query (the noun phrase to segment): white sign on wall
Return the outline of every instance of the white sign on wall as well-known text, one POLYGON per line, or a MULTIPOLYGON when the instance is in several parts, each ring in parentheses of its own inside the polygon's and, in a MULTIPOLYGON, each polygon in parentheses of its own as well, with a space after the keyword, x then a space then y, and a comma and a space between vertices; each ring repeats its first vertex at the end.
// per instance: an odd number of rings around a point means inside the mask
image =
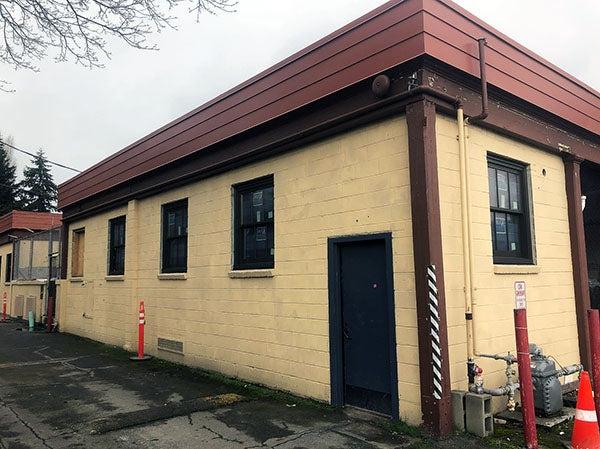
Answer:
POLYGON ((526 285, 524 281, 516 281, 514 285, 515 291, 515 309, 526 309, 526 285))

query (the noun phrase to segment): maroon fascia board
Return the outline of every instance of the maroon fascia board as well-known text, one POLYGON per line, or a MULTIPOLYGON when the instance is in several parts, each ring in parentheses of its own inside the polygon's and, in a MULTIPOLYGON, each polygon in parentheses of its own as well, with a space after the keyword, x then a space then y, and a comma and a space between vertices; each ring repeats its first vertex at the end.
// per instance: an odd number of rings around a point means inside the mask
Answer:
POLYGON ((403 54, 407 61, 423 52, 418 35, 422 27, 422 5, 420 0, 407 0, 401 8, 394 7, 398 1, 387 4, 329 36, 312 46, 228 93, 165 127, 160 133, 154 133, 62 185, 59 192, 59 204, 61 208, 74 202, 158 167, 240 133, 331 94, 373 74, 373 70, 382 71, 392 67, 403 60, 398 56, 403 54), (129 174, 122 173, 129 169, 134 172, 129 174))
POLYGON ((14 210, 4 215, 0 216, 0 234, 10 232, 14 230, 22 230, 41 231, 55 228, 61 225, 62 213, 42 212, 37 212, 14 210))
POLYGON ((426 0, 426 12, 424 16, 425 46, 427 54, 454 67, 476 76, 478 75, 478 56, 477 39, 483 37, 487 40, 487 60, 488 82, 512 94, 548 111, 596 134, 600 134, 600 93, 569 75, 560 69, 507 37, 448 0, 426 0))
POLYGON ((486 37, 488 44, 488 82, 493 85, 600 137, 600 94, 491 27, 449 0, 393 0, 380 7, 202 106, 161 128, 59 186, 59 208, 71 206, 84 199, 235 136, 405 62, 426 54, 474 76, 479 76, 477 53, 477 38, 486 37))

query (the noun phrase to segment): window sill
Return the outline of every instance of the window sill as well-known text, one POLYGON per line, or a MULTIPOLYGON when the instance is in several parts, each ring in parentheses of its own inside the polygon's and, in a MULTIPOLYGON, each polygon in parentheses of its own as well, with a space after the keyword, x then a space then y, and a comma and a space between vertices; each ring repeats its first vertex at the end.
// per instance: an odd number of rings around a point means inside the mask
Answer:
POLYGON ((228 276, 233 279, 238 279, 259 278, 270 278, 274 277, 274 273, 272 269, 255 269, 253 270, 233 270, 228 273, 228 276))
POLYGON ((540 274, 540 267, 537 265, 494 265, 494 273, 499 275, 520 274, 540 274))
POLYGON ((47 282, 44 280, 40 280, 35 279, 31 280, 16 280, 12 281, 11 285, 45 285, 47 282))
POLYGON ((107 275, 106 277, 105 275, 105 280, 109 282, 118 281, 124 281, 125 279, 124 275, 107 275))
POLYGON ((68 280, 73 283, 81 283, 85 280, 84 279, 83 277, 72 277, 68 280))
POLYGON ((187 273, 159 273, 156 277, 160 280, 186 280, 187 278, 187 273))

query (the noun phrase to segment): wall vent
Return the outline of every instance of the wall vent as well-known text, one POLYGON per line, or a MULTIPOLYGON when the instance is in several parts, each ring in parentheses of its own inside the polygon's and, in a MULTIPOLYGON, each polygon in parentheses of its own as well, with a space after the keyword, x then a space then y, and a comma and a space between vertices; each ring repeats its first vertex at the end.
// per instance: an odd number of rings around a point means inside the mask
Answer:
POLYGON ((14 308, 12 311, 12 315, 15 317, 22 317, 23 315, 23 311, 25 298, 24 295, 20 294, 15 296, 14 304, 14 308))
POLYGON ((158 337, 158 349, 170 352, 178 353, 179 354, 183 354, 183 342, 181 341, 174 340, 158 337))

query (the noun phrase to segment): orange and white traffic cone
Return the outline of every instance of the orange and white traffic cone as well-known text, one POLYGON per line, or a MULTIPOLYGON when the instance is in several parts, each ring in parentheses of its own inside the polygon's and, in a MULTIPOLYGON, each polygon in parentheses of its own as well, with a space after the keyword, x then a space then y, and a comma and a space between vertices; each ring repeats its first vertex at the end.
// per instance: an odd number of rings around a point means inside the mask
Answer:
POLYGON ((7 320, 7 293, 5 292, 3 293, 2 304, 2 317, 1 322, 6 322, 7 320))
POLYGON ((590 379, 589 375, 587 371, 582 371, 580 378, 579 389, 573 431, 571 443, 573 449, 600 449, 600 433, 594 403, 590 379))

